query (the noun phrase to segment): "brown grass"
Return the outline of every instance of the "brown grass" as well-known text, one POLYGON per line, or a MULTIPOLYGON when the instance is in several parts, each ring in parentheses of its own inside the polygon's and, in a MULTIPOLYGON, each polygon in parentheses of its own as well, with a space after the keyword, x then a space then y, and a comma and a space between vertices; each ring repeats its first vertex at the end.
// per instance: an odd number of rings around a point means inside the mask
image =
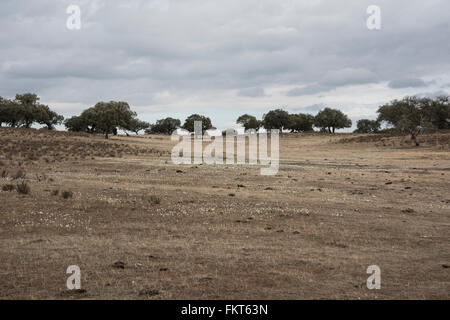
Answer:
MULTIPOLYGON (((173 165, 170 159, 171 142, 169 136, 118 136, 106 141, 99 136, 30 130, 0 128, 0 159, 9 173, 24 172, 33 191, 27 195, 0 191, 0 298, 49 299, 300 299, 308 298, 321 299, 449 299, 450 187, 450 150, 448 133, 425 136, 423 146, 416 148, 405 142, 409 137, 385 137, 381 141, 365 135, 346 135, 294 134, 281 137, 281 167, 277 176, 261 176, 258 167, 230 165, 173 165), (82 291, 67 292, 65 270, 72 264, 81 266, 82 291), (365 287, 367 266, 379 264, 382 274, 382 290, 369 290, 365 287), (54 197, 54 190, 68 190, 74 193, 72 198, 54 197), (123 262, 123 268, 114 267, 115 262, 123 262)), ((2 185, 11 184, 12 178, 5 176, 0 178, 2 185)))

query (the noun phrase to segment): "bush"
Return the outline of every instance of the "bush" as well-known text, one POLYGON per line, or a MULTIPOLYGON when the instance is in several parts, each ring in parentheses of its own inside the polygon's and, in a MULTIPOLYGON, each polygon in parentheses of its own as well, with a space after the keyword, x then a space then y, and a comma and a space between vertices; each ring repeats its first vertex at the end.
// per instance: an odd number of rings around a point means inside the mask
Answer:
POLYGON ((154 195, 153 195, 151 196, 150 197, 150 202, 154 205, 160 204, 161 203, 161 199, 158 197, 154 195))
POLYGON ((73 197, 73 192, 69 191, 63 191, 61 194, 61 195, 64 199, 68 199, 73 197))
POLYGON ((31 190, 28 184, 24 181, 22 182, 16 186, 17 192, 21 194, 29 194, 31 190))
POLYGON ((23 178, 21 179, 25 178, 26 174, 27 173, 25 173, 20 170, 18 171, 17 171, 15 175, 13 175, 12 179, 15 180, 19 179, 23 178))
POLYGON ((6 184, 8 185, 4 185, 2 188, 3 191, 10 192, 14 190, 15 188, 15 186, 11 184, 6 184))

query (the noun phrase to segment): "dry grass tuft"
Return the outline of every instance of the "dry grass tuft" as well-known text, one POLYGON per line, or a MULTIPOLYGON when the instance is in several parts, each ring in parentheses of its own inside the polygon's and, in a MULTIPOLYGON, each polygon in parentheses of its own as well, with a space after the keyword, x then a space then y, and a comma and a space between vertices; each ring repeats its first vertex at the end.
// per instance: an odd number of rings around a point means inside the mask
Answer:
POLYGON ((18 193, 23 194, 29 194, 31 191, 31 189, 29 185, 24 181, 23 181, 19 184, 17 184, 16 188, 18 193))
POLYGON ((2 189, 2 190, 6 192, 10 192, 14 190, 15 188, 15 186, 11 184, 7 184, 3 186, 2 189))
POLYGON ((73 196, 73 192, 71 191, 62 191, 61 194, 62 198, 67 199, 72 198, 73 196))

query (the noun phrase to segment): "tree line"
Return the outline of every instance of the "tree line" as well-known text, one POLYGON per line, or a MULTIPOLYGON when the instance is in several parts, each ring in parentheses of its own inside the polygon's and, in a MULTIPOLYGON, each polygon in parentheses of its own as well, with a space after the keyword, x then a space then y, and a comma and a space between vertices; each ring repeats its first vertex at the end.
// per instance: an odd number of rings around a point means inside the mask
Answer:
POLYGON ((0 127, 4 123, 12 127, 22 127, 29 128, 34 123, 38 123, 47 126, 48 130, 53 130, 55 125, 61 124, 64 119, 64 117, 51 110, 47 105, 42 104, 39 102, 40 98, 35 94, 29 93, 17 94, 14 99, 5 99, 0 96, 0 127))
POLYGON ((436 98, 420 98, 416 96, 407 96, 400 100, 394 100, 387 104, 380 106, 377 111, 378 115, 377 120, 362 119, 358 121, 357 126, 356 133, 379 133, 383 132, 406 133, 411 135, 411 139, 415 142, 416 146, 420 146, 416 136, 425 132, 431 132, 443 129, 450 129, 450 101, 449 96, 440 96, 436 98), (381 129, 383 123, 385 128, 381 129))
MULTIPOLYGON (((119 129, 128 132, 138 133, 143 130, 148 134, 171 134, 179 128, 193 133, 195 121, 202 121, 202 132, 211 129, 215 129, 209 117, 197 114, 193 114, 187 117, 183 125, 179 119, 169 117, 158 120, 153 124, 138 119, 136 112, 132 111, 128 103, 120 101, 99 102, 92 107, 86 109, 78 116, 73 116, 67 119, 53 111, 46 105, 40 103, 39 98, 35 93, 16 94, 15 99, 5 99, 0 96, 0 126, 4 123, 12 127, 24 127, 28 128, 34 123, 45 125, 51 131, 55 125, 64 123, 65 127, 70 131, 104 134, 106 139, 111 134, 117 134, 119 129)), ((394 100, 377 108, 378 116, 376 120, 362 119, 357 122, 356 133, 377 133, 388 132, 409 133, 418 146, 417 136, 423 132, 441 129, 450 129, 450 105, 448 96, 442 96, 435 98, 420 98, 416 96, 407 96, 400 100, 394 100)), ((326 107, 314 115, 302 113, 296 113, 292 114, 280 108, 269 111, 259 121, 255 116, 244 114, 237 118, 236 123, 242 126, 246 130, 258 130, 262 128, 269 130, 277 129, 281 132, 285 131, 296 132, 310 132, 317 128, 322 132, 335 133, 336 129, 351 128, 352 120, 340 110, 326 107)))

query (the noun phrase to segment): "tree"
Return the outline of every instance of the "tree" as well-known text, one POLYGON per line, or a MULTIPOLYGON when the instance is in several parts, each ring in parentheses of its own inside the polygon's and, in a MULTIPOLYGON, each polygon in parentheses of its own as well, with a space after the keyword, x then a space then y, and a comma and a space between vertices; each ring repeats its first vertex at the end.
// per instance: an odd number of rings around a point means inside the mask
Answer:
POLYGON ((277 110, 272 110, 267 113, 268 114, 263 115, 263 118, 262 123, 265 129, 278 129, 282 133, 283 129, 287 129, 290 125, 290 120, 289 113, 281 109, 275 109, 277 110))
POLYGON ((226 136, 228 134, 230 136, 237 136, 238 134, 237 130, 233 129, 227 129, 222 131, 222 136, 226 136))
POLYGON ((450 129, 450 100, 448 96, 440 96, 435 99, 425 98, 419 100, 419 109, 422 114, 424 122, 431 123, 434 128, 439 129, 450 129))
POLYGON ((336 129, 348 128, 352 126, 352 121, 344 113, 336 109, 326 108, 322 110, 315 116, 314 123, 315 126, 321 128, 321 132, 326 130, 330 133, 335 133, 336 129))
POLYGON ((184 124, 183 124, 182 128, 190 132, 194 132, 194 122, 197 121, 201 121, 202 123, 202 134, 207 130, 212 129, 214 128, 209 117, 204 116, 196 114, 192 114, 186 119, 184 124))
POLYGON ((378 121, 374 120, 364 119, 360 119, 362 120, 358 120, 357 125, 357 129, 353 132, 358 133, 378 133, 380 130, 380 124, 378 121))
POLYGON ((256 117, 246 114, 244 114, 237 119, 236 123, 241 125, 242 126, 243 126, 246 131, 251 129, 258 130, 261 126, 262 125, 261 121, 257 120, 256 117))
POLYGON ((11 100, 5 99, 4 98, 0 96, 0 126, 2 126, 2 123, 10 124, 11 118, 11 110, 10 103, 11 105, 11 100))
POLYGON ((127 128, 123 128, 123 129, 132 131, 132 132, 136 133, 137 136, 139 132, 139 131, 144 130, 150 127, 150 123, 143 121, 140 120, 136 118, 132 118, 129 123, 127 128))
POLYGON ((300 113, 301 114, 290 114, 289 117, 290 119, 289 124, 290 125, 286 128, 292 131, 290 132, 302 132, 313 131, 314 117, 314 116, 308 114, 304 114, 300 113))
POLYGON ((146 130, 147 135, 148 134, 172 134, 176 129, 180 127, 181 123, 180 119, 175 119, 170 117, 166 117, 168 118, 157 120, 156 124, 150 125, 150 128, 146 130))
POLYGON ((105 134, 105 138, 108 139, 110 133, 117 134, 118 128, 130 128, 133 120, 137 114, 132 111, 127 102, 119 102, 111 101, 109 102, 99 102, 94 106, 83 111, 80 116, 71 117, 65 121, 65 125, 69 131, 82 131, 90 133, 101 133, 105 134))
POLYGON ((35 122, 46 125, 49 129, 53 129, 55 124, 60 124, 64 120, 62 116, 53 111, 48 106, 39 103, 39 98, 36 94, 27 93, 23 94, 17 94, 14 100, 5 99, 0 97, 0 126, 3 122, 13 127, 22 125, 27 128, 28 128, 35 122))
POLYGON ((420 98, 407 96, 401 100, 394 100, 387 104, 379 107, 377 111, 378 115, 377 122, 384 122, 391 126, 393 126, 396 131, 404 133, 408 133, 411 135, 411 139, 415 142, 416 146, 420 146, 417 137, 423 130, 424 126, 428 126, 429 123, 425 123, 423 115, 419 107, 420 103, 420 98))
POLYGON ((48 130, 53 130, 55 125, 61 124, 64 119, 64 117, 51 110, 50 109, 47 105, 43 105, 39 104, 37 107, 36 115, 36 119, 35 119, 38 123, 43 124, 47 126, 48 130))
POLYGON ((35 94, 29 93, 23 94, 16 94, 15 100, 21 107, 19 110, 23 123, 24 127, 29 128, 36 120, 39 116, 39 102, 40 98, 35 94))
POLYGON ((80 116, 73 116, 73 117, 66 119, 64 122, 65 127, 69 130, 67 131, 82 132, 87 132, 88 130, 87 124, 85 120, 80 116))
POLYGON ((131 110, 127 102, 119 102, 111 101, 109 102, 100 102, 95 105, 93 109, 93 121, 95 128, 105 134, 105 138, 108 139, 109 135, 115 131, 118 127, 123 128, 127 128, 132 120, 137 114, 131 110))

